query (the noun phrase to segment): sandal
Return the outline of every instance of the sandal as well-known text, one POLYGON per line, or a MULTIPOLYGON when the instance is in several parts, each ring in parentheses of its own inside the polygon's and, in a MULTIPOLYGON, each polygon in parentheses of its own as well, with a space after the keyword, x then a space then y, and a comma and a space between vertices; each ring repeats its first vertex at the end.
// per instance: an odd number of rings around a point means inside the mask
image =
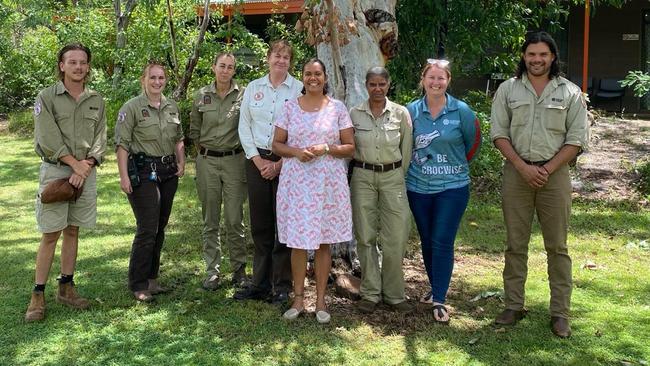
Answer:
MULTIPOLYGON (((304 310, 304 306, 303 304, 303 308, 299 310, 293 307, 292 303, 292 307, 287 310, 283 315, 283 318, 287 320, 293 320, 297 319, 303 312, 304 310)), ((294 294, 294 303, 296 298, 303 298, 303 294, 294 294)))
POLYGON ((434 321, 440 324, 444 325, 448 325, 449 323, 449 319, 445 320, 447 321, 440 320, 449 314, 448 309, 442 304, 435 304, 434 306, 433 304, 434 321))
POLYGON ((330 314, 325 310, 320 310, 316 312, 316 319, 318 323, 322 324, 326 324, 330 322, 331 318, 330 314))

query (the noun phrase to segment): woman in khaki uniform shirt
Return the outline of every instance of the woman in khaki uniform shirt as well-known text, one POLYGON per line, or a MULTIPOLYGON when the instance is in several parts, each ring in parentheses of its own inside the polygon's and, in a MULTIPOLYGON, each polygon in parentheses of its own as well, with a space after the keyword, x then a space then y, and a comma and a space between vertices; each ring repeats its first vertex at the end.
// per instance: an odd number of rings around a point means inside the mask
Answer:
POLYGON ((160 256, 164 238, 164 230, 168 222, 179 177, 183 176, 185 161, 182 127, 180 123, 178 107, 174 101, 166 98, 162 93, 166 84, 166 73, 163 65, 155 62, 149 62, 145 67, 141 78, 142 94, 126 102, 119 112, 115 136, 121 190, 126 193, 137 221, 136 235, 133 241, 129 269, 129 287, 138 301, 153 301, 153 295, 165 291, 157 282, 160 263, 160 256))

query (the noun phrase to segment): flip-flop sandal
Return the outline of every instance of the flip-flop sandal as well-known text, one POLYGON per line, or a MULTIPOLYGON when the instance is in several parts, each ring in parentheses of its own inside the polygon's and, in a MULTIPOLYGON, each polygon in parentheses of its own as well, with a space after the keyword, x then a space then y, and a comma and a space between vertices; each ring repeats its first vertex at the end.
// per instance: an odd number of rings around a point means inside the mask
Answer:
POLYGON ((440 304, 437 304, 433 306, 434 317, 434 321, 442 325, 447 325, 449 324, 449 320, 443 321, 438 319, 444 318, 445 314, 449 314, 448 310, 444 305, 440 304), (437 314, 438 318, 435 318, 437 314))
POLYGON ((432 297, 432 293, 430 290, 429 292, 420 298, 419 301, 421 303, 428 304, 432 304, 433 302, 432 297))

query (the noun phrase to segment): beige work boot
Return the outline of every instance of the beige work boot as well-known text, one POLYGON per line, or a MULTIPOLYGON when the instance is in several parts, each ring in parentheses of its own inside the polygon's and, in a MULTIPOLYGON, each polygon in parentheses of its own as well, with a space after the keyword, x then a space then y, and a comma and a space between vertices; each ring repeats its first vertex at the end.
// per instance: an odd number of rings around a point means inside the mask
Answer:
POLYGON ((85 298, 79 296, 75 290, 73 282, 69 282, 67 283, 59 284, 58 292, 56 296, 56 301, 69 307, 76 309, 86 309, 90 306, 90 302, 85 298))
POLYGON ((40 291, 32 291, 31 300, 25 315, 25 321, 30 322, 43 320, 45 315, 45 309, 44 292, 40 291))

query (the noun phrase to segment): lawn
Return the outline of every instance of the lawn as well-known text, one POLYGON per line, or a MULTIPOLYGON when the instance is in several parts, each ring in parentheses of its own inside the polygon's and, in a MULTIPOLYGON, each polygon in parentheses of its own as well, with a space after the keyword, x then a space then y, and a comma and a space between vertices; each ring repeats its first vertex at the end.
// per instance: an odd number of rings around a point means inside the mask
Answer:
MULTIPOLYGON (((502 252, 504 231, 497 193, 472 197, 459 234, 456 267, 448 302, 453 309, 451 326, 435 325, 427 308, 420 305, 414 315, 401 316, 382 310, 370 317, 361 316, 350 302, 342 299, 332 300, 332 324, 322 326, 311 315, 290 323, 283 321, 277 308, 265 303, 231 301, 233 289, 227 286, 213 293, 199 289, 204 274, 200 251, 200 210, 193 180, 193 166, 190 162, 177 194, 163 254, 161 281, 173 289, 152 304, 136 304, 126 286, 127 267, 135 221, 126 199, 120 191, 115 160, 112 154, 98 172, 98 224, 95 230, 81 230, 78 266, 75 278, 80 293, 92 299, 92 309, 80 313, 53 302, 59 268, 57 253, 46 292, 47 310, 44 322, 26 324, 23 319, 33 282, 33 269, 38 240, 33 210, 39 162, 29 139, 5 135, 0 137, 3 152, 0 161, 0 256, 2 303, 0 310, 0 365, 231 365, 320 364, 382 365, 405 364, 468 365, 647 365, 650 360, 650 251, 645 243, 650 242, 650 211, 625 201, 575 201, 571 223, 570 248, 573 260, 574 286, 572 309, 573 337, 562 341, 551 334, 548 323, 548 286, 545 257, 539 230, 536 226, 531 244, 527 290, 528 317, 513 328, 497 328, 491 322, 501 307, 500 296, 487 296, 501 288, 502 252)), ((412 299, 426 291, 420 275, 407 278, 412 299)), ((422 272, 414 243, 408 265, 422 272)))

